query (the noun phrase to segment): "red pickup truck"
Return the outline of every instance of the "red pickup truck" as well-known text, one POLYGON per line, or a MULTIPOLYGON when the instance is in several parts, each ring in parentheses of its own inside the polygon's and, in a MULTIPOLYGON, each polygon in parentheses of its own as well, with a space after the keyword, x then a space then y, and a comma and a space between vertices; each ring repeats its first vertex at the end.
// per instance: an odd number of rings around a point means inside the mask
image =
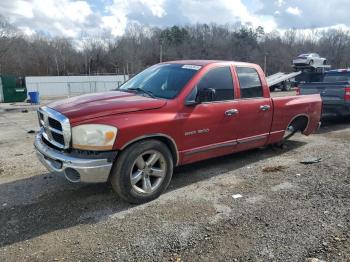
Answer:
POLYGON ((138 74, 115 91, 79 96, 52 103, 39 109, 38 114, 41 129, 35 140, 35 148, 40 161, 51 171, 62 174, 71 182, 110 182, 113 188, 122 199, 132 203, 142 203, 156 198, 166 189, 171 179, 174 167, 206 159, 280 142, 299 131, 306 135, 313 133, 319 126, 321 110, 321 99, 319 95, 308 95, 271 98, 264 74, 258 65, 238 62, 190 60, 169 62, 154 65, 138 74))

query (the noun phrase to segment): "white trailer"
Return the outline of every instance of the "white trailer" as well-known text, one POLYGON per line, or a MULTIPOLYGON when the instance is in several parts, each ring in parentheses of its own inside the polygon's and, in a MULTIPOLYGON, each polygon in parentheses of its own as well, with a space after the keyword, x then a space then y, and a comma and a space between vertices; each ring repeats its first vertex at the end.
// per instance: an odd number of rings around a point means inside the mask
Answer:
POLYGON ((69 97, 83 94, 107 91, 114 89, 118 87, 130 78, 126 75, 92 75, 90 76, 29 76, 25 78, 28 92, 35 91, 39 92, 40 97, 49 98, 69 97))
POLYGON ((266 78, 268 86, 271 87, 273 86, 281 83, 295 77, 296 76, 301 74, 303 72, 299 71, 298 72, 288 73, 279 72, 267 77, 266 78))

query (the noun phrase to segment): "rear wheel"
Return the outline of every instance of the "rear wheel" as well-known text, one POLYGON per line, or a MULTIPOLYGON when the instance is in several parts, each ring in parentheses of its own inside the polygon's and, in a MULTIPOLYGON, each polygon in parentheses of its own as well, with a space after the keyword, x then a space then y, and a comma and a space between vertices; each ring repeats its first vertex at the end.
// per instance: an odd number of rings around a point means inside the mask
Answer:
POLYGON ((111 174, 110 181, 115 192, 124 200, 130 203, 138 204, 150 201, 158 197, 166 189, 170 182, 173 171, 173 159, 169 150, 165 144, 157 140, 145 140, 136 143, 130 146, 123 151, 114 166, 111 174))
POLYGON ((282 85, 282 89, 280 90, 285 91, 290 91, 291 89, 291 84, 292 83, 288 82, 285 81, 282 85))

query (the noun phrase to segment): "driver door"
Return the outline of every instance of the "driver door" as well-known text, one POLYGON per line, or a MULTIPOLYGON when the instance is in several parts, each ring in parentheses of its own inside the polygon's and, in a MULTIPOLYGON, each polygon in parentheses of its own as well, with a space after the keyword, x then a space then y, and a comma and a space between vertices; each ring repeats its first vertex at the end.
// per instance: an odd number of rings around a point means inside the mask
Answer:
POLYGON ((181 148, 183 149, 182 154, 183 156, 182 163, 188 163, 225 154, 232 153, 236 145, 236 138, 235 127, 237 123, 235 107, 236 103, 234 100, 234 91, 232 73, 230 66, 224 66, 211 69, 204 74, 192 91, 190 96, 196 94, 202 89, 213 89, 215 96, 207 101, 203 101, 196 105, 184 106, 183 111, 179 114, 182 124, 182 140, 181 148))

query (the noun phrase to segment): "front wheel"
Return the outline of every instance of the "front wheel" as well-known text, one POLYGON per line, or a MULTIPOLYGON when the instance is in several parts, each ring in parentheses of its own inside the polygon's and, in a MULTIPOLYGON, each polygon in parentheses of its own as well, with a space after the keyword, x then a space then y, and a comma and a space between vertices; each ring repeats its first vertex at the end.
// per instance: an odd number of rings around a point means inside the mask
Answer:
POLYGON ((125 149, 117 159, 112 171, 110 179, 111 184, 115 192, 124 200, 130 203, 138 204, 150 201, 158 197, 161 193, 165 191, 170 182, 173 171, 173 159, 169 150, 165 144, 157 140, 144 140, 134 144, 125 149))

